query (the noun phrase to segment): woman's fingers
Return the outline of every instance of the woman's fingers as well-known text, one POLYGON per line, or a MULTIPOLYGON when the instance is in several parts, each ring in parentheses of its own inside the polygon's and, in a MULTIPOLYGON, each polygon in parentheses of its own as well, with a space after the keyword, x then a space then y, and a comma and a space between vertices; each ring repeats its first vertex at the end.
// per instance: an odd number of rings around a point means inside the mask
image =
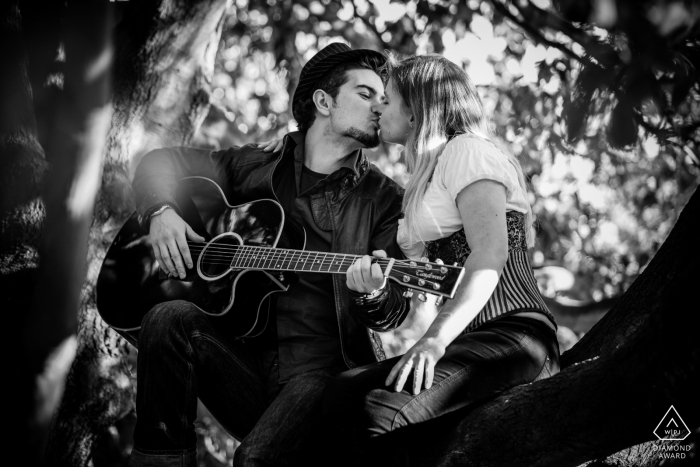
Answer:
POLYGON ((405 384, 408 378, 411 373, 411 371, 414 366, 414 359, 410 357, 400 369, 395 383, 395 391, 398 392, 402 391, 405 384))
POLYGON ((423 380, 425 364, 425 357, 422 353, 416 356, 417 360, 418 360, 414 367, 413 380, 413 394, 416 395, 420 393, 421 388, 423 380))
POLYGON ((407 360, 405 354, 394 366, 387 377, 385 381, 385 385, 388 386, 392 384, 397 377, 401 369, 405 364, 407 360))
POLYGON ((426 390, 432 387, 434 377, 435 363, 432 359, 426 359, 425 366, 425 386, 424 386, 426 390))
POLYGON ((266 152, 276 152, 283 148, 283 138, 279 139, 274 139, 270 141, 258 143, 257 147, 262 149, 266 152))

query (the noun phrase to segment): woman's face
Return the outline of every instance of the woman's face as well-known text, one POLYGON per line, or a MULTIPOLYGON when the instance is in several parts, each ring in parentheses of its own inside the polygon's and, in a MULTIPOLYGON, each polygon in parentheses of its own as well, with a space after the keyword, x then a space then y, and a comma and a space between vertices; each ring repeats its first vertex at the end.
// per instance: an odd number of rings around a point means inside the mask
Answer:
POLYGON ((405 145, 413 123, 413 117, 405 102, 394 88, 393 81, 391 78, 386 85, 385 94, 385 107, 382 112, 379 123, 380 125, 380 137, 386 142, 403 145, 405 145))

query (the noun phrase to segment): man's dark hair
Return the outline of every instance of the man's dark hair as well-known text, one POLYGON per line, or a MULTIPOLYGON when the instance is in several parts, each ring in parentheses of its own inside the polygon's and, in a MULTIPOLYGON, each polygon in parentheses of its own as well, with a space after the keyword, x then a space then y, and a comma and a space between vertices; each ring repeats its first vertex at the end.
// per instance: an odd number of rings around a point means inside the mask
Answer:
POLYGON ((299 131, 306 131, 311 127, 316 117, 316 107, 312 99, 314 91, 320 88, 336 100, 340 87, 346 83, 349 78, 347 72, 356 69, 367 69, 373 71, 378 74, 384 84, 385 78, 385 73, 384 64, 380 61, 372 57, 365 57, 363 59, 340 64, 334 67, 323 75, 318 81, 306 98, 300 101, 295 111, 298 116, 297 121, 299 131))

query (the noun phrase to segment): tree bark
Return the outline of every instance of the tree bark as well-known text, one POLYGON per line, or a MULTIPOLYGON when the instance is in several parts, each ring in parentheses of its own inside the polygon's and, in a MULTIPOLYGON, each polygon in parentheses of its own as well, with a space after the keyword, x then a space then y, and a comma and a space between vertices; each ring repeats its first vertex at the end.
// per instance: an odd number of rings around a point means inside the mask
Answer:
POLYGON ((195 1, 179 0, 164 0, 160 2, 129 2, 115 33, 116 48, 113 99, 114 112, 107 140, 102 187, 95 210, 95 218, 89 239, 87 280, 83 288, 83 305, 81 309, 77 353, 67 379, 65 393, 52 427, 45 460, 50 465, 87 465, 94 441, 118 420, 133 410, 135 389, 132 371, 136 351, 100 319, 95 307, 95 281, 107 248, 123 223, 134 209, 130 185, 131 171, 143 154, 158 147, 187 144, 206 115, 208 108, 209 83, 213 75, 215 53, 218 48, 226 0, 195 1))

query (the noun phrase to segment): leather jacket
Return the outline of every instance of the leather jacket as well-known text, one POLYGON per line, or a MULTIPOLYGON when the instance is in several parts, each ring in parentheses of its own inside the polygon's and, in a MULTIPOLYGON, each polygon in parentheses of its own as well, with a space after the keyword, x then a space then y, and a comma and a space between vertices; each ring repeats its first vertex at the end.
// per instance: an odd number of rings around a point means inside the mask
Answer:
MULTIPOLYGON (((178 180, 188 176, 201 176, 215 181, 222 189, 230 204, 236 205, 260 199, 276 199, 273 187, 276 167, 285 150, 274 152, 265 152, 252 144, 219 151, 180 147, 158 149, 146 154, 137 167, 133 182, 138 212, 142 219, 148 219, 148 215, 167 202, 177 209, 175 192, 178 180)), ((330 184, 329 191, 317 193, 311 196, 312 214, 318 227, 332 231, 332 251, 342 253, 364 255, 378 249, 385 250, 390 257, 399 258, 404 257, 396 242, 396 235, 401 209, 403 189, 368 161, 363 152, 358 162, 358 175, 349 172, 338 184, 330 184)), ((374 331, 384 331, 394 328, 405 318, 409 308, 408 301, 402 297, 400 287, 388 281, 386 290, 375 300, 353 300, 344 275, 333 274, 334 295, 343 357, 349 369, 385 358, 380 339, 374 331)), ((295 132, 285 136, 284 145, 290 144, 290 140, 303 141, 305 133, 295 132)))

